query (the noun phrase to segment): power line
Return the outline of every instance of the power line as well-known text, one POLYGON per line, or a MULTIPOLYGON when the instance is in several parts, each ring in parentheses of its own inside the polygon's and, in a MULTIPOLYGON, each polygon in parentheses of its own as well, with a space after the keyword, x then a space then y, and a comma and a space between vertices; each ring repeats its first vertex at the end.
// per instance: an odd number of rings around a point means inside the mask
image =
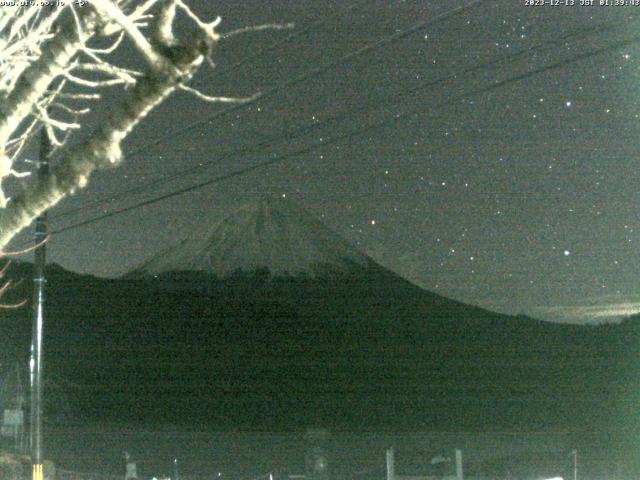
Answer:
POLYGON ((314 68, 287 81, 273 86, 255 95, 250 101, 233 105, 203 119, 198 120, 167 133, 153 141, 144 144, 136 148, 127 155, 131 157, 165 141, 194 127, 211 121, 225 115, 247 107, 261 100, 268 98, 282 90, 324 73, 334 67, 368 53, 377 48, 395 43, 436 23, 467 11, 485 0, 472 0, 463 5, 449 10, 428 20, 420 22, 411 27, 364 46, 324 65, 314 68))
MULTIPOLYGON (((303 29, 290 34, 284 41, 269 45, 260 49, 244 59, 235 63, 225 70, 220 70, 224 74, 229 74, 244 64, 268 51, 281 46, 323 24, 327 22, 327 18, 315 21, 303 29)), ((247 102, 224 110, 204 119, 195 122, 179 129, 167 133, 167 135, 177 135, 188 132, 192 128, 196 127, 218 117, 242 108, 283 88, 288 85, 288 81, 287 84, 277 85, 260 95, 260 97, 254 97, 251 102, 247 102)), ((59 218, 110 200, 109 198, 102 198, 52 216, 52 218, 59 218)), ((166 135, 154 141, 135 148, 131 153, 127 154, 128 158, 134 157, 150 146, 156 145, 166 140, 166 135)), ((370 1, 368 0, 363 0, 352 5, 347 11, 355 10, 358 7, 370 1)), ((141 187, 135 187, 124 192, 120 192, 118 196, 128 193, 132 193, 136 191, 140 188, 145 188, 146 184, 141 187)), ((198 80, 200 82, 213 74, 198 80)), ((310 72, 307 76, 312 76, 310 72)))
MULTIPOLYGON (((167 136, 177 135, 188 132, 191 128, 208 122, 214 119, 224 115, 249 106, 261 99, 269 97, 272 94, 289 86, 307 79, 318 73, 318 69, 309 72, 282 84, 275 85, 266 91, 260 93, 253 97, 251 101, 229 107, 224 110, 206 118, 172 131, 152 142, 144 144, 131 151, 127 156, 129 158, 134 157, 149 147, 154 146, 166 141, 167 136)), ((315 21, 303 29, 292 33, 283 41, 268 45, 259 49, 252 54, 242 60, 238 61, 226 69, 221 71, 224 74, 229 74, 252 59, 256 58, 268 51, 280 47, 296 38, 308 33, 317 27, 327 23, 328 18, 323 18, 315 21)), ((81 206, 53 217, 54 218, 66 215, 107 200, 92 201, 88 206, 81 206)), ((361 0, 348 7, 347 12, 355 10, 371 0, 361 0)), ((326 66, 327 68, 342 61, 346 60, 348 55, 326 66)), ((436 17, 428 22, 434 22, 439 19, 436 17)), ((473 3, 479 2, 484 0, 475 0, 473 3)), ((199 79, 199 83, 207 78, 199 79)))
POLYGON ((500 57, 481 64, 469 67, 459 72, 449 74, 398 94, 379 103, 376 107, 372 108, 365 106, 336 114, 321 121, 306 125, 293 130, 285 131, 280 131, 248 147, 244 146, 223 153, 217 158, 167 176, 147 182, 106 197, 92 201, 56 215, 52 218, 61 218, 89 208, 133 194, 138 194, 148 189, 154 188, 161 184, 189 175, 201 169, 209 167, 218 163, 221 157, 226 159, 230 155, 238 156, 256 152, 274 142, 285 140, 289 142, 312 131, 336 122, 353 115, 370 111, 391 104, 399 97, 414 94, 433 86, 438 85, 450 80, 458 80, 462 77, 471 76, 479 71, 498 65, 502 66, 507 61, 512 63, 527 54, 554 47, 558 43, 573 38, 580 38, 587 34, 600 33, 611 29, 610 24, 603 23, 593 27, 576 29, 566 33, 555 39, 544 41, 534 46, 521 49, 513 53, 508 58, 500 57))
MULTIPOLYGON (((69 225, 51 232, 52 234, 56 234, 71 230, 149 205, 180 195, 191 192, 222 181, 241 176, 283 161, 290 157, 302 155, 318 148, 337 143, 347 139, 359 136, 366 133, 384 128, 404 118, 411 113, 424 113, 422 107, 418 109, 411 109, 382 122, 378 122, 326 140, 302 148, 247 167, 230 172, 199 183, 152 198, 136 204, 91 218, 81 222, 69 225)), ((640 35, 625 40, 566 59, 513 76, 485 87, 480 88, 466 94, 465 96, 476 95, 500 88, 508 84, 518 82, 539 74, 593 57, 631 44, 640 42, 640 35)), ((437 107, 452 103, 461 98, 460 97, 444 100, 437 107)))
MULTIPOLYGON (((466 4, 446 11, 430 19, 418 23, 409 28, 396 33, 364 46, 322 66, 310 70, 283 83, 277 84, 253 97, 249 102, 233 105, 203 119, 198 120, 167 133, 153 141, 144 144, 136 148, 126 156, 130 158, 177 135, 185 133, 191 129, 225 115, 247 107, 260 100, 267 98, 280 91, 326 72, 331 68, 370 52, 379 47, 394 43, 436 23, 447 19, 464 12, 485 0, 472 0, 466 4)), ((64 216, 89 207, 81 206, 57 215, 56 217, 64 216)), ((90 202, 90 206, 95 205, 98 201, 90 202)))
MULTIPOLYGON (((402 117, 395 116, 389 121, 379 122, 350 132, 279 156, 272 159, 224 174, 188 187, 184 188, 117 210, 53 231, 52 235, 76 228, 161 201, 166 199, 196 190, 229 179, 247 174, 259 169, 278 163, 291 157, 307 153, 321 147, 329 145, 382 128, 403 118, 409 113, 415 113, 410 110, 402 113, 402 117)), ((592 57, 640 41, 640 36, 626 40, 567 59, 517 75, 471 92, 464 96, 469 96, 488 92, 512 83, 526 79, 538 74, 592 57)), ((439 103, 436 107, 444 106, 460 99, 456 98, 439 103)), ((422 108, 417 110, 418 114, 422 108)))

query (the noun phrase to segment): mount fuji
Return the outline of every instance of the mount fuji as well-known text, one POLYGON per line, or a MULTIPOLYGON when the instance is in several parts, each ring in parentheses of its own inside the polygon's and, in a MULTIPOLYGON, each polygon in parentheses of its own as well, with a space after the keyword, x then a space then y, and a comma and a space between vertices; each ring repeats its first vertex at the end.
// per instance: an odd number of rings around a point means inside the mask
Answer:
POLYGON ((134 276, 149 275, 157 276, 169 272, 180 272, 191 271, 208 273, 223 278, 235 273, 266 269, 274 276, 296 276, 303 275, 313 277, 328 270, 343 270, 355 266, 367 266, 373 264, 372 260, 293 202, 283 199, 261 199, 241 207, 220 222, 199 230, 175 245, 149 260, 132 272, 134 276))

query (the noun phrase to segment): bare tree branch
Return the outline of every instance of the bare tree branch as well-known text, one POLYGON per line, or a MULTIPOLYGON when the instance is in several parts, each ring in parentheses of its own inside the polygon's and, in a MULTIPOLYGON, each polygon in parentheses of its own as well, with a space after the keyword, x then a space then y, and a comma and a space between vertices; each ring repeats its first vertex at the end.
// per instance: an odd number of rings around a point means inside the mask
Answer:
MULTIPOLYGON (((71 21, 66 21, 53 38, 42 47, 42 53, 37 60, 32 64, 21 74, 14 87, 1 106, 0 111, 0 145, 4 145, 26 116, 30 114, 35 104, 40 100, 54 80, 59 76, 64 74, 67 66, 82 46, 75 24, 71 21)), ((78 15, 84 24, 84 30, 92 30, 98 27, 100 18, 93 10, 86 8, 78 15)))
POLYGON ((254 32, 266 30, 275 30, 290 29, 294 28, 294 23, 280 24, 270 23, 272 24, 264 24, 255 26, 251 26, 245 27, 231 31, 221 35, 221 39, 226 39, 242 34, 250 32, 254 32))
MULTIPOLYGON (((0 213, 0 248, 6 245, 17 232, 31 223, 32 219, 58 202, 65 196, 86 185, 89 177, 95 170, 119 163, 122 159, 121 142, 146 115, 191 77, 204 60, 219 37, 212 28, 217 21, 207 23, 198 20, 198 35, 189 44, 175 45, 159 45, 152 55, 147 55, 146 48, 154 48, 148 41, 143 45, 142 50, 147 61, 160 57, 158 61, 153 61, 147 73, 135 80, 135 84, 120 106, 112 111, 102 126, 81 143, 61 150, 63 161, 52 169, 47 179, 37 178, 28 183, 15 198, 11 199, 0 213)), ((97 0, 99 4, 113 17, 131 34, 131 26, 112 10, 116 6, 110 2, 97 0)), ((43 115, 44 125, 71 128, 73 124, 60 124, 43 115)), ((166 21, 167 8, 157 21, 166 21)), ((191 18, 192 13, 178 2, 191 18)))
POLYGON ((115 3, 110 0, 92 0, 92 4, 106 17, 118 24, 130 38, 135 46, 140 52, 150 68, 157 68, 163 61, 163 57, 155 51, 144 35, 140 31, 132 19, 125 15, 119 7, 115 3))
POLYGON ((255 94, 249 97, 237 97, 215 96, 210 96, 203 93, 196 89, 183 84, 179 85, 179 89, 185 91, 194 95, 198 98, 204 101, 212 103, 245 103, 250 102, 256 99, 260 94, 255 94))
POLYGON ((53 9, 25 7, 15 10, 11 16, 6 9, 0 9, 0 255, 11 239, 36 217, 68 195, 85 186, 94 171, 119 164, 122 160, 121 142, 157 106, 177 90, 183 90, 204 101, 238 103, 254 100, 257 96, 242 98, 208 95, 186 84, 204 61, 212 62, 210 57, 213 46, 221 39, 249 31, 288 28, 292 25, 271 24, 231 31, 222 38, 216 31, 220 17, 207 21, 200 19, 183 0, 92 0, 86 7, 76 7, 71 1, 65 6, 53 9), (21 180, 14 198, 6 198, 3 188, 5 180, 30 175, 15 168, 14 164, 39 129, 46 129, 59 161, 52 167, 49 176, 21 180), (100 127, 87 133, 79 117, 91 111, 88 102, 101 99, 97 89, 118 86, 125 88, 123 99, 100 120, 100 127), (111 56, 125 40, 135 47, 146 66, 143 72, 117 65, 111 56), (192 23, 195 33, 187 41, 176 36, 174 28, 178 16, 192 23), (79 130, 82 142, 70 143, 79 130))

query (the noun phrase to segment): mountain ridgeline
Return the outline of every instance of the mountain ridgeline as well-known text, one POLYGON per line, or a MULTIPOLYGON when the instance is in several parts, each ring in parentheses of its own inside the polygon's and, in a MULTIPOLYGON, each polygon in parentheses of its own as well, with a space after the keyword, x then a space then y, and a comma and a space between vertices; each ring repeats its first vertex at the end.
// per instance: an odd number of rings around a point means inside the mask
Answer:
MULTIPOLYGON (((284 203, 259 203, 240 210, 209 230, 198 233, 119 279, 104 279, 72 273, 52 264, 48 269, 45 345, 46 373, 52 382, 71 382, 58 403, 52 393, 47 412, 53 420, 59 416, 78 416, 97 420, 205 424, 217 429, 236 428, 283 430, 317 426, 354 430, 541 430, 550 429, 626 431, 637 428, 640 326, 634 318, 616 325, 586 326, 555 324, 524 317, 502 315, 441 297, 418 287, 375 263, 301 210, 284 203)), ((4 361, 27 358, 30 332, 29 308, 3 311, 4 361)), ((15 264, 10 275, 26 280, 10 293, 16 298, 30 298, 30 265, 15 264)))
POLYGON ((308 213, 291 202, 283 199, 270 200, 260 199, 241 208, 220 222, 201 229, 138 267, 129 277, 136 278, 180 271, 203 272, 225 278, 238 273, 266 270, 273 276, 317 276, 329 270, 344 271, 355 265, 371 265, 371 260, 308 213))

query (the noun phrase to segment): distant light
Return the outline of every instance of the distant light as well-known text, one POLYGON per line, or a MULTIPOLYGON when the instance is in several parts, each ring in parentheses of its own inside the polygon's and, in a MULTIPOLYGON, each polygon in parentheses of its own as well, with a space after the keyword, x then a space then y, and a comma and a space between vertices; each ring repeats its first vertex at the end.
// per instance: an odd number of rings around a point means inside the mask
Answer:
POLYGON ((546 480, 563 480, 563 477, 551 477, 553 478, 543 479, 546 480))
POLYGON ((572 102, 570 101, 566 101, 565 104, 566 107, 570 107, 572 106, 572 102))
POLYGON ((375 220, 371 220, 371 225, 375 225, 376 223, 376 221, 375 220))
POLYGON ((564 250, 564 252, 563 252, 565 256, 568 256, 572 253, 568 250, 564 250))

